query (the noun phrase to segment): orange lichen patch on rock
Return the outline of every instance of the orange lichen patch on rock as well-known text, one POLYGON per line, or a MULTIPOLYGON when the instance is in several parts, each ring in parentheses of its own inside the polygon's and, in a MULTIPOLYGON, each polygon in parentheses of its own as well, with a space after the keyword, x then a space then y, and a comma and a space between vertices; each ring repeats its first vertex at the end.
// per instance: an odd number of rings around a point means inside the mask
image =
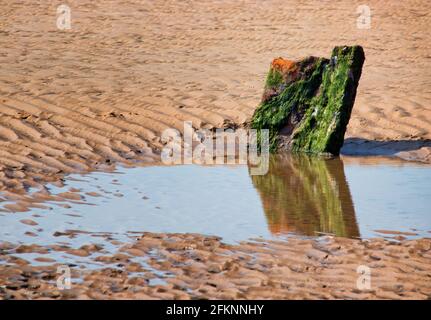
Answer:
POLYGON ((276 70, 283 74, 286 74, 291 73, 297 70, 297 66, 295 61, 284 59, 281 57, 274 59, 271 64, 272 69, 276 70))
POLYGON ((297 63, 297 62, 280 57, 275 59, 274 59, 271 64, 271 69, 276 72, 280 74, 283 81, 286 84, 297 80, 299 73, 300 69, 297 63))

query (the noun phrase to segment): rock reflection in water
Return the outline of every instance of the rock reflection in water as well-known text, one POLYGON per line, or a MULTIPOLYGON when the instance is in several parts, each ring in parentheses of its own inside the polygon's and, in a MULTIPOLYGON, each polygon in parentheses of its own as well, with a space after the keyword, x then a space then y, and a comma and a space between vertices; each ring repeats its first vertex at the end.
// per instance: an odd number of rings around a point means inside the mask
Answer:
POLYGON ((332 233, 338 236, 351 237, 359 237, 359 229, 357 224, 351 194, 346 179, 342 160, 338 158, 332 159, 327 159, 316 157, 309 157, 305 155, 283 154, 285 155, 272 155, 269 164, 269 171, 266 175, 258 176, 251 176, 254 185, 260 195, 270 231, 274 234, 280 234, 290 232, 306 235, 316 235, 316 232, 332 233))

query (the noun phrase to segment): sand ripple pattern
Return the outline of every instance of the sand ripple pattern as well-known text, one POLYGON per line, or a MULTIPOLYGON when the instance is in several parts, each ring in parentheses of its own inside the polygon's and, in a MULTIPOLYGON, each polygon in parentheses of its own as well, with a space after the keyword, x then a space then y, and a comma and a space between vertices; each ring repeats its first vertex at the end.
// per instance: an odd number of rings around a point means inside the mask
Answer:
POLYGON ((369 241, 323 237, 312 240, 290 238, 286 241, 249 241, 234 245, 228 245, 221 242, 219 238, 193 234, 164 234, 146 233, 135 242, 124 244, 116 254, 99 254, 103 247, 94 244, 75 249, 62 245, 47 247, 35 245, 17 247, 9 243, 2 244, 0 258, 6 260, 7 264, 0 264, 0 299, 294 299, 429 299, 431 294, 430 269, 431 239, 409 240, 398 242, 379 239, 369 241), (79 257, 97 257, 93 259, 107 266, 101 269, 72 268, 72 289, 60 291, 56 287, 55 282, 58 263, 46 257, 49 253, 60 251, 79 257), (45 257, 42 261, 49 265, 33 266, 19 255, 28 252, 45 257), (370 268, 370 287, 358 286, 361 281, 357 266, 370 268))
MULTIPOLYGON (((24 188, 65 173, 89 170, 95 167, 109 167, 117 161, 128 162, 139 160, 154 161, 161 146, 160 133, 170 127, 181 129, 184 120, 191 120, 196 128, 222 127, 233 123, 240 125, 249 119, 260 99, 265 74, 272 58, 279 56, 296 59, 310 54, 328 56, 333 46, 341 44, 360 44, 364 46, 367 57, 355 107, 347 136, 365 139, 392 140, 431 139, 431 106, 430 43, 431 5, 430 1, 367 1, 372 11, 372 27, 369 31, 356 29, 356 8, 361 2, 255 0, 191 1, 153 0, 143 1, 131 0, 115 1, 83 0, 67 1, 72 11, 72 29, 64 32, 56 28, 56 2, 0 0, 0 162, 0 188, 24 188)), ((431 161, 431 153, 428 149, 420 151, 431 161)))

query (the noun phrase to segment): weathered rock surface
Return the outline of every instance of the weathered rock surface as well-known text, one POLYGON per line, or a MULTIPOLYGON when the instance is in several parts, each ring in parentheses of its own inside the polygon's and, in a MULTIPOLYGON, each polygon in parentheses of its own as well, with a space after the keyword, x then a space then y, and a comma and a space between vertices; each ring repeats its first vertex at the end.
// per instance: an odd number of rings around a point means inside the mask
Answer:
POLYGON ((365 57, 362 46, 341 46, 333 48, 331 59, 313 57, 309 57, 296 62, 278 58, 272 62, 266 81, 262 102, 256 110, 252 118, 251 127, 255 129, 269 129, 271 151, 289 150, 312 153, 330 153, 337 156, 343 144, 345 131, 350 118, 365 57))

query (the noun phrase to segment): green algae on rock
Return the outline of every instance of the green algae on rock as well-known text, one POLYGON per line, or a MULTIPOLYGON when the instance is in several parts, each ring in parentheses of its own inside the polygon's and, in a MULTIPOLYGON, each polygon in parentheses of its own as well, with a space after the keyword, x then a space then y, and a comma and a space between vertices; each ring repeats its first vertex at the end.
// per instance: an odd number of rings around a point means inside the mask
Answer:
POLYGON ((258 130, 258 136, 261 129, 269 129, 270 147, 272 152, 286 150, 321 154, 326 153, 338 155, 344 140, 344 136, 353 106, 365 56, 361 46, 342 46, 333 48, 331 59, 310 57, 295 62, 279 58, 273 61, 266 79, 265 88, 261 103, 254 113, 251 123, 251 127, 258 130))

